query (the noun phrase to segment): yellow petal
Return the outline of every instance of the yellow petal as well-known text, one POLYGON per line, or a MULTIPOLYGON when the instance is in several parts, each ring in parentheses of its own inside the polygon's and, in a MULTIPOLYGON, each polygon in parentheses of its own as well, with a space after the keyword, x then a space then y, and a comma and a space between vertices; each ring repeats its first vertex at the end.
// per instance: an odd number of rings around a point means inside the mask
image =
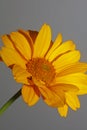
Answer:
POLYGON ((37 36, 37 37, 35 41, 34 48, 34 52, 33 56, 34 58, 37 57, 43 57, 47 51, 50 45, 51 39, 51 30, 49 26, 45 24, 44 24, 41 29, 37 36))
POLYGON ((57 69, 56 72, 57 74, 58 72, 58 76, 63 76, 68 74, 82 72, 83 73, 87 71, 87 63, 82 63, 78 62, 78 63, 73 64, 67 67, 65 66, 66 67, 61 70, 57 69))
POLYGON ((23 35, 19 32, 12 32, 10 35, 11 38, 14 43, 15 46, 22 55, 28 60, 31 58, 31 48, 29 44, 29 42, 24 35, 23 35))
POLYGON ((62 44, 52 52, 48 59, 50 61, 52 61, 57 57, 62 54, 66 53, 67 52, 75 49, 75 44, 71 41, 67 41, 62 44))
POLYGON ((30 86, 24 85, 22 88, 22 96, 25 102, 30 106, 31 106, 35 105, 38 101, 40 96, 39 91, 34 87, 36 86, 30 86))
POLYGON ((87 94, 87 88, 85 88, 81 89, 83 88, 79 89, 78 93, 76 94, 78 95, 82 95, 87 94))
POLYGON ((69 93, 64 94, 66 95, 66 101, 69 106, 74 110, 77 110, 75 109, 80 108, 80 103, 78 97, 74 94, 67 92, 69 93))
POLYGON ((70 74, 65 76, 59 77, 57 77, 55 82, 60 84, 60 83, 64 84, 62 83, 67 84, 69 84, 74 85, 79 88, 78 94, 80 90, 81 94, 86 94, 87 94, 87 75, 82 73, 76 73, 74 74, 70 74), (83 92, 84 93, 82 93, 82 92, 83 92))
POLYGON ((62 42, 62 35, 63 34, 59 33, 55 40, 53 45, 52 48, 56 49, 58 47, 58 45, 59 47, 62 42))
POLYGON ((74 51, 67 53, 61 56, 56 60, 53 62, 53 64, 56 70, 60 69, 58 70, 60 71, 66 67, 71 65, 72 64, 76 62, 80 59, 80 52, 78 51, 74 51))
POLYGON ((2 38, 2 40, 5 46, 10 48, 14 49, 14 48, 13 44, 8 35, 3 35, 2 38))
POLYGON ((45 102, 47 104, 52 107, 54 107, 63 106, 65 101, 64 95, 65 94, 61 92, 63 91, 60 91, 56 93, 55 91, 51 90, 49 89, 51 88, 43 87, 39 87, 39 89, 41 93, 41 95, 42 95, 45 102))
POLYGON ((59 113, 62 117, 66 117, 68 112, 68 106, 66 104, 62 107, 58 107, 58 111, 59 113))
POLYGON ((62 41, 62 35, 59 33, 51 48, 48 52, 46 56, 46 59, 50 58, 49 57, 53 52, 56 48, 58 48, 62 41))
POLYGON ((79 88, 74 85, 70 84, 64 84, 60 83, 62 84, 57 84, 54 86, 49 87, 52 88, 57 92, 60 90, 64 91, 65 92, 71 91, 72 92, 78 92, 79 88))
MULTIPOLYGON (((33 51, 34 51, 33 43, 34 44, 34 39, 36 38, 34 37, 30 34, 30 31, 26 31, 21 29, 21 30, 18 30, 18 32, 25 36, 24 36, 27 39, 29 46, 31 47, 31 52, 32 54, 31 55, 33 54, 33 51)), ((34 36, 35 35, 36 36, 36 32, 35 31, 32 31, 34 36), (35 34, 34 34, 35 33, 35 34)))
POLYGON ((12 69, 13 75, 15 80, 20 83, 27 84, 28 86, 29 83, 27 78, 31 76, 26 69, 21 68, 21 66, 15 65, 14 65, 12 69))
POLYGON ((11 49, 6 47, 2 47, 2 50, 0 52, 1 57, 7 66, 9 66, 15 64, 20 66, 24 68, 26 68, 26 64, 25 66, 26 62, 23 58, 22 60, 22 57, 13 49, 11 49))

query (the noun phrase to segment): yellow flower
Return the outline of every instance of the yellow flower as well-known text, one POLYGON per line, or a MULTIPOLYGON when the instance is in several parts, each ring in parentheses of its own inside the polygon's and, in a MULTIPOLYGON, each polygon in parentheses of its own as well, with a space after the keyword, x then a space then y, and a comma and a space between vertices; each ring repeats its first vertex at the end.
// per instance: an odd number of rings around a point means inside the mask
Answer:
POLYGON ((85 73, 87 69, 87 64, 79 61, 80 59, 80 51, 76 50, 74 42, 70 40, 68 41, 62 42, 62 35, 60 34, 59 33, 53 44, 51 37, 51 29, 49 25, 44 24, 41 28, 39 32, 39 33, 35 31, 30 31, 18 30, 17 32, 13 32, 9 35, 3 35, 2 38, 4 45, 1 49, 0 52, 1 57, 7 66, 11 68, 14 78, 16 81, 23 84, 21 93, 23 98, 26 103, 30 106, 34 105, 39 100, 40 96, 43 98, 44 102, 50 106, 55 108, 59 111, 60 115, 66 117, 68 111, 68 107, 70 107, 74 110, 75 110, 80 107, 80 103, 78 97, 77 98, 78 95, 87 94, 87 76, 85 73))

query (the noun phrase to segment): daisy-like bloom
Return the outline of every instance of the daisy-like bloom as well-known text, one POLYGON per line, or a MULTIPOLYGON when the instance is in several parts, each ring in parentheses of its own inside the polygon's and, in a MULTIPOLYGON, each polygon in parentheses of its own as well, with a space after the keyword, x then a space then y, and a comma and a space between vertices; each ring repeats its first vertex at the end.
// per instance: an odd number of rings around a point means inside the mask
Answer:
POLYGON ((70 40, 63 42, 62 41, 62 35, 58 34, 57 38, 52 43, 51 36, 51 29, 49 25, 45 24, 41 27, 39 33, 35 31, 30 31, 18 30, 17 32, 13 32, 8 35, 4 35, 2 36, 2 40, 4 44, 0 51, 0 55, 3 62, 10 68, 11 68, 14 78, 16 81, 23 84, 21 91, 22 96, 24 101, 30 106, 32 106, 37 103, 40 97, 42 97, 42 98, 46 104, 57 109, 59 111, 60 115, 66 117, 68 111, 68 107, 70 107, 74 110, 78 110, 76 109, 80 107, 80 101, 79 103, 78 95, 87 94, 87 77, 86 73, 87 69, 87 64, 79 61, 80 59, 80 51, 76 50, 74 42, 70 40))

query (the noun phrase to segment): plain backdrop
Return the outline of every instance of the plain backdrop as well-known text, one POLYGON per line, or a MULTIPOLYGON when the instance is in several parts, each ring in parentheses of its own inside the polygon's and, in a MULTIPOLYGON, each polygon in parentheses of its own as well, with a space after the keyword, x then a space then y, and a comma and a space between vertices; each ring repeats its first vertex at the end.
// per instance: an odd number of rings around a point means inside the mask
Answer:
MULTIPOLYGON (((64 41, 70 39, 74 41, 76 43, 77 47, 81 52, 81 61, 83 61, 87 62, 87 0, 0 0, 0 35, 4 34, 9 33, 12 31, 15 31, 20 28, 28 30, 27 29, 35 30, 39 31, 39 30, 43 23, 47 23, 51 26, 53 39, 54 39, 60 31, 63 35, 64 41)), ((80 96, 79 98, 81 102, 81 108, 77 111, 75 112, 70 109, 67 118, 63 118, 59 116, 56 109, 49 107, 41 100, 34 106, 32 107, 28 107, 23 101, 21 97, 10 107, 9 108, 1 117, 0 115, 0 130, 87 130, 87 95, 83 95, 85 96, 80 96)), ((16 83, 13 78, 11 71, 2 63, 0 63, 0 107, 14 94, 21 88, 21 84, 16 83)))

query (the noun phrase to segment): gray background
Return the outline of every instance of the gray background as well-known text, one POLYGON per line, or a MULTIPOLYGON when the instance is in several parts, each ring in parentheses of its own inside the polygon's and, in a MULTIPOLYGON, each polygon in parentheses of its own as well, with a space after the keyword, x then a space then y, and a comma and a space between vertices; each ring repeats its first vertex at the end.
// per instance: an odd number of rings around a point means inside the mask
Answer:
MULTIPOLYGON (((28 29, 32 29, 39 30, 42 24, 44 23, 48 23, 52 27, 53 33, 53 39, 55 38, 58 32, 62 32, 64 39, 64 40, 71 39, 75 41, 77 45, 77 48, 80 49, 82 55, 81 57, 81 61, 86 61, 87 63, 87 0, 0 0, 0 34, 9 33, 9 32, 14 31, 19 28, 28 29)), ((80 97, 81 104, 81 108, 76 112, 73 111, 69 109, 68 117, 65 119, 66 118, 61 118, 55 109, 49 107, 41 100, 33 107, 28 107, 23 101, 21 97, 13 104, 12 105, 0 118, 0 130, 79 130, 87 130, 87 95, 80 97)), ((0 107, 15 93, 21 88, 21 84, 16 83, 13 78, 10 69, 9 69, 2 63, 0 63, 0 107)))

